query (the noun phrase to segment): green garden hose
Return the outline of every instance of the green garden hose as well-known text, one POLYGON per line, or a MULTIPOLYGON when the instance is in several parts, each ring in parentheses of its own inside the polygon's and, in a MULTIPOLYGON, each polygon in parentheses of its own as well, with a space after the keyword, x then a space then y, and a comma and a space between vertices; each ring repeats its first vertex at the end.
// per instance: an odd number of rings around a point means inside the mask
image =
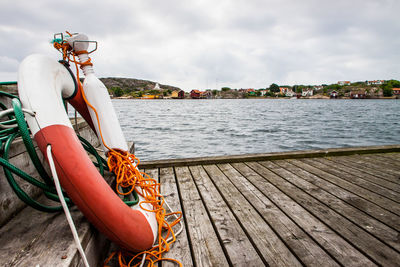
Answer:
POLYGON ((44 180, 48 185, 52 185, 53 183, 51 179, 48 175, 40 161, 32 141, 28 127, 23 114, 20 101, 18 99, 14 98, 13 100, 12 98, 12 104, 14 111, 15 117, 17 121, 19 130, 24 143, 28 153, 35 167, 39 174, 44 180))
MULTIPOLYGON (((10 185, 18 197, 24 202, 28 205, 38 210, 46 212, 55 212, 62 211, 62 206, 56 206, 54 207, 50 206, 46 206, 38 202, 33 199, 23 190, 21 188, 15 180, 10 169, 12 169, 15 173, 21 175, 20 178, 29 178, 27 180, 40 187, 39 184, 44 185, 32 177, 23 172, 8 162, 8 154, 10 146, 12 142, 18 134, 13 134, 6 142, 3 156, 1 164, 3 165, 4 172, 7 179, 10 185)), ((48 190, 44 189, 45 193, 48 190)))
MULTIPOLYGON (((31 138, 29 129, 26 123, 23 111, 19 100, 17 96, 0 91, 0 96, 7 97, 12 99, 12 104, 13 114, 7 115, 9 119, 8 121, 1 121, 0 124, 11 126, 18 124, 13 128, 9 128, 0 130, 0 151, 1 155, 0 160, 0 165, 3 167, 5 175, 11 187, 19 198, 28 205, 36 209, 47 212, 55 212, 62 211, 62 206, 47 206, 40 203, 30 197, 18 184, 14 178, 13 173, 26 181, 42 190, 48 199, 59 202, 59 199, 54 186, 52 179, 45 170, 37 154, 31 138), (45 183, 41 182, 15 166, 9 162, 9 152, 12 142, 19 136, 21 136, 28 153, 37 171, 45 183)), ((99 155, 94 147, 86 140, 82 137, 78 136, 84 149, 95 157, 97 162, 93 162, 95 166, 99 168, 99 172, 104 176, 104 170, 108 170, 107 162, 99 155)), ((133 200, 129 201, 128 198, 124 198, 124 201, 128 206, 135 205, 139 202, 138 194, 133 190, 133 200)), ((74 205, 68 197, 64 197, 68 205, 74 205)), ((0 108, 7 111, 7 108, 4 104, 0 102, 0 108)))

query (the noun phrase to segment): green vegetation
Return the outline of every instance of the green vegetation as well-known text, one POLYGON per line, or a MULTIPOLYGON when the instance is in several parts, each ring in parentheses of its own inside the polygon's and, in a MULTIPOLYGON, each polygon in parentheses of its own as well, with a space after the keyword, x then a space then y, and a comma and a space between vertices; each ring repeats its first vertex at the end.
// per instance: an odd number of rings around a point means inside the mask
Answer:
POLYGON ((150 95, 160 95, 161 93, 161 91, 159 90, 146 90, 146 93, 150 95))
POLYGON ((352 83, 349 85, 354 86, 364 86, 368 83, 359 81, 357 82, 352 83))
POLYGON ((344 86, 337 84, 330 84, 332 85, 328 85, 325 87, 323 88, 326 89, 329 91, 334 91, 332 90, 338 91, 344 88, 344 86))
POLYGON ((400 88, 400 81, 391 79, 387 81, 382 85, 381 86, 384 98, 385 97, 389 97, 393 96, 393 88, 400 88))
POLYGON ((266 93, 265 96, 268 97, 275 97, 275 93, 274 93, 270 91, 266 93))
POLYGON ((111 88, 112 95, 113 94, 115 97, 119 97, 123 95, 124 93, 124 91, 119 87, 115 87, 111 88))
POLYGON ((388 86, 385 86, 384 84, 383 89, 383 96, 386 97, 391 97, 393 94, 393 89, 388 86))
POLYGON ((394 79, 387 81, 388 82, 384 84, 386 84, 391 88, 400 88, 400 81, 396 80, 392 80, 394 79))
POLYGON ((301 94, 304 86, 300 86, 302 85, 298 86, 294 86, 294 87, 293 91, 298 94, 301 94))
POLYGON ((280 92, 279 85, 278 85, 274 83, 269 86, 269 90, 272 92, 276 92, 274 93, 280 92))

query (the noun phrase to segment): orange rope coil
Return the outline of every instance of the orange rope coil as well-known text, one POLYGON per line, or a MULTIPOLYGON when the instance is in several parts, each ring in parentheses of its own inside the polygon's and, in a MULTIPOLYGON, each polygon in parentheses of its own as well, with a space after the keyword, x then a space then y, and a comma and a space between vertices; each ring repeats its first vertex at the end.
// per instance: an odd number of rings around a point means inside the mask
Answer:
MULTIPOLYGON (((182 212, 175 212, 167 213, 164 207, 165 202, 164 198, 160 193, 160 184, 145 173, 139 171, 138 167, 140 160, 132 154, 126 151, 111 148, 107 146, 104 141, 101 130, 99 117, 96 108, 90 104, 85 95, 79 77, 79 64, 81 69, 85 66, 92 65, 90 57, 86 62, 82 63, 76 60, 75 56, 89 53, 86 51, 74 51, 66 40, 60 43, 54 42, 53 46, 63 54, 63 60, 75 63, 78 86, 82 93, 83 98, 86 104, 95 112, 102 143, 108 150, 107 155, 108 159, 107 162, 109 169, 116 175, 116 191, 121 195, 128 195, 135 190, 144 200, 138 204, 144 210, 150 212, 155 212, 156 219, 158 223, 158 244, 153 246, 151 249, 136 254, 126 251, 113 252, 105 261, 104 265, 105 267, 116 254, 121 267, 138 266, 147 261, 151 267, 157 262, 164 260, 175 262, 181 266, 183 265, 177 260, 168 258, 162 258, 163 253, 169 251, 171 244, 176 241, 176 237, 172 228, 179 223, 182 217, 182 212), (142 206, 146 203, 150 204, 153 208, 150 210, 142 206), (174 216, 175 220, 168 222, 167 217, 174 216), (129 189, 121 193, 120 188, 129 189)), ((71 36, 70 32, 66 32, 71 36)))

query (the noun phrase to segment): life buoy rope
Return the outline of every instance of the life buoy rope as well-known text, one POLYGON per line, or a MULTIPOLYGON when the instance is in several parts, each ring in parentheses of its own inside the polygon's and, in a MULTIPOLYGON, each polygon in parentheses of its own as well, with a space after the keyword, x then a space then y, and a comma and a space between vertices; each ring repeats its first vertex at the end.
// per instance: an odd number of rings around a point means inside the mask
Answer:
MULTIPOLYGON (((53 43, 55 48, 63 54, 63 60, 67 60, 74 63, 76 68, 76 78, 79 90, 86 104, 92 109, 95 114, 99 129, 100 138, 105 148, 108 148, 107 157, 108 157, 107 164, 109 168, 116 176, 116 191, 121 195, 128 195, 134 191, 145 200, 139 203, 140 208, 149 212, 154 212, 158 225, 158 243, 149 250, 135 254, 125 251, 120 251, 112 253, 105 263, 105 265, 109 262, 111 258, 118 254, 118 261, 121 266, 129 266, 140 258, 143 264, 146 260, 152 267, 155 262, 166 260, 175 262, 182 266, 180 262, 174 259, 166 258, 162 258, 162 254, 170 249, 170 245, 176 241, 176 235, 172 228, 180 222, 182 216, 182 212, 173 212, 167 213, 164 207, 165 203, 165 199, 160 193, 160 184, 145 173, 139 171, 138 167, 140 160, 135 156, 129 152, 109 147, 104 140, 101 130, 101 127, 98 113, 95 107, 86 98, 79 76, 79 69, 92 64, 90 57, 84 62, 79 62, 75 57, 82 54, 88 54, 87 50, 75 52, 67 41, 53 43), (153 206, 151 210, 143 206, 147 203, 153 206), (171 223, 166 220, 171 216, 176 217, 171 223), (122 193, 119 189, 122 188, 122 193), (129 257, 129 260, 124 257, 129 257)), ((139 266, 140 262, 134 265, 139 266)), ((67 32, 71 37, 71 34, 67 32)))

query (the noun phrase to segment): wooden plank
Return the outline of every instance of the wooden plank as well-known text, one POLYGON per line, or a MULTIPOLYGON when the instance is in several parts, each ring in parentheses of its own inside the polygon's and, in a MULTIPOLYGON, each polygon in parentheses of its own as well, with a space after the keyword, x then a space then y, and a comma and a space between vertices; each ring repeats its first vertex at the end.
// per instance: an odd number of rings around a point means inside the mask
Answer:
POLYGON ((395 175, 400 175, 400 170, 398 165, 397 167, 398 161, 386 159, 382 159, 381 154, 377 154, 377 156, 369 155, 361 155, 363 156, 358 155, 354 157, 354 159, 361 160, 368 162, 371 166, 377 166, 384 167, 383 169, 388 172, 395 175))
POLYGON ((368 169, 379 170, 381 176, 386 177, 391 177, 395 178, 400 179, 400 172, 399 168, 394 170, 386 167, 384 167, 378 163, 374 162, 372 162, 366 158, 361 156, 355 155, 353 156, 347 156, 343 158, 342 159, 364 167, 368 169))
MULTIPOLYGON (((337 186, 306 172, 299 168, 285 161, 277 161, 275 162, 266 162, 262 165, 268 168, 276 174, 298 187, 353 222, 398 251, 400 251, 400 244, 397 237, 398 232, 368 215, 368 210, 365 210, 364 205, 368 205, 371 203, 362 199, 337 186), (359 204, 356 208, 345 202, 346 199, 350 199, 356 197, 359 204)), ((373 207, 369 207, 369 211, 374 215, 379 218, 382 209, 375 205, 376 209, 373 207)), ((393 215, 389 220, 400 227, 400 222, 393 215)))
POLYGON ((400 214, 400 207, 397 202, 395 202, 371 191, 354 184, 342 179, 339 177, 326 172, 321 170, 306 163, 300 160, 290 160, 290 162, 311 173, 326 180, 352 192, 357 195, 366 199, 378 205, 382 208, 392 212, 397 215, 400 214))
POLYGON ((349 220, 312 197, 285 180, 268 169, 257 163, 247 163, 250 167, 293 199, 321 220, 339 234, 350 242, 360 250, 379 264, 390 266, 396 265, 400 260, 400 254, 390 248, 370 234, 351 222, 349 220))
POLYGON ((383 158, 388 158, 394 160, 396 162, 397 162, 398 165, 400 165, 400 153, 386 153, 382 154, 378 154, 383 158))
MULTIPOLYGON (((386 210, 362 197, 358 196, 359 195, 353 193, 348 186, 340 184, 334 183, 332 179, 327 179, 323 176, 318 176, 311 173, 301 168, 303 165, 299 162, 297 166, 293 160, 287 160, 285 161, 275 161, 279 165, 301 177, 303 179, 329 192, 334 192, 335 196, 339 198, 353 206, 367 213, 371 216, 391 227, 396 230, 400 232, 400 222, 398 216, 387 210, 386 210)), ((342 180, 338 179, 339 183, 342 180)))
MULTIPOLYGON (((31 241, 27 250, 12 262, 13 266, 30 266, 34 265, 45 266, 71 266, 79 257, 69 226, 66 222, 65 215, 61 214, 59 216, 55 216, 51 223, 44 229, 42 224, 35 226, 42 228, 43 233, 35 239, 31 241)), ((90 230, 90 225, 86 219, 82 215, 76 207, 70 210, 79 235, 81 243, 84 249, 87 245, 92 233, 90 230)))
POLYGON ((215 232, 209 217, 200 197, 199 193, 196 188, 189 170, 187 167, 177 167, 175 170, 177 183, 181 201, 182 201, 184 214, 187 224, 187 232, 191 241, 192 252, 193 259, 195 263, 195 266, 227 266, 228 262, 222 249, 221 245, 215 232))
MULTIPOLYGON (((182 211, 179 195, 175 179, 173 168, 163 168, 158 172, 160 173, 161 193, 166 201, 173 211, 182 211)), ((192 256, 191 254, 187 232, 185 224, 185 216, 183 216, 182 221, 183 226, 183 230, 176 240, 171 246, 169 251, 164 254, 163 257, 175 259, 180 261, 183 266, 193 266, 192 256)), ((163 267, 173 267, 177 265, 171 262, 166 261, 161 263, 163 267)), ((178 224, 174 229, 176 233, 180 226, 178 224)), ((171 212, 168 209, 167 212, 171 212)))
POLYGON ((159 172, 158 168, 154 168, 150 169, 145 169, 144 172, 152 178, 158 182, 159 182, 159 172))
POLYGON ((377 177, 361 171, 358 169, 354 167, 350 167, 334 161, 330 158, 314 158, 313 160, 329 166, 329 170, 333 169, 336 170, 344 172, 349 173, 360 178, 362 178, 371 182, 377 184, 386 188, 387 189, 400 193, 400 185, 377 177))
MULTIPOLYGON (((338 263, 335 261, 311 238, 295 223, 270 200, 272 194, 274 194, 273 190, 264 191, 259 190, 236 170, 237 169, 249 168, 242 163, 235 163, 231 165, 225 164, 217 166, 224 172, 233 185, 237 188, 267 222, 291 249, 301 261, 304 264, 308 266, 314 265, 333 266, 338 266, 338 263), (268 193, 266 195, 262 193, 262 192, 268 193)), ((279 199, 285 198, 285 195, 279 196, 282 192, 277 192, 278 196, 274 196, 279 199)), ((286 202, 293 202, 287 198, 286 202)), ((287 203, 290 205, 293 203, 287 203)))
POLYGON ((336 148, 321 150, 307 150, 301 151, 279 152, 255 154, 234 155, 226 156, 202 157, 194 158, 176 159, 145 161, 141 162, 141 168, 156 168, 176 166, 189 166, 209 164, 217 164, 250 161, 275 160, 278 159, 320 157, 345 155, 364 154, 379 153, 400 152, 400 145, 388 145, 386 146, 351 147, 349 148, 336 148))
MULTIPOLYGON (((0 266, 76 266, 81 262, 81 258, 76 248, 70 229, 62 212, 52 213, 46 213, 27 207, 7 224, 0 229, 0 266)), ((102 260, 102 256, 105 255, 109 242, 106 238, 91 226, 76 207, 70 208, 82 245, 87 255, 89 262, 92 266, 99 266, 98 262, 102 260), (97 252, 102 252, 102 254, 96 253, 97 252)), ((43 197, 38 200, 47 205, 55 203, 43 197)))
POLYGON ((262 266, 266 264, 260 257, 247 236, 236 219, 234 215, 223 199, 203 168, 200 166, 189 166, 197 188, 199 192, 216 229, 225 251, 229 257, 231 266, 262 266))
POLYGON ((26 256, 27 252, 32 245, 35 244, 35 241, 45 234, 47 228, 59 214, 40 213, 42 212, 30 208, 26 208, 7 224, 0 229, 0 266, 16 266, 15 262, 26 256))
POLYGON ((279 238, 270 227, 250 204, 241 194, 216 165, 205 165, 204 168, 211 179, 231 208, 236 217, 242 224, 248 235, 257 247, 261 254, 265 259, 269 266, 301 266, 301 264, 293 254, 279 238))
POLYGON ((400 194, 394 191, 384 187, 380 185, 365 179, 365 177, 361 178, 357 176, 352 173, 347 172, 345 168, 339 168, 342 166, 334 166, 330 165, 328 160, 324 159, 303 159, 301 161, 306 163, 323 171, 329 173, 347 181, 363 188, 374 192, 382 196, 390 199, 399 203, 400 201, 400 194))
MULTIPOLYGON (((104 261, 108 253, 110 246, 111 241, 107 239, 107 237, 98 231, 94 231, 94 232, 89 241, 85 249, 85 254, 87 258, 88 262, 90 266, 103 266, 104 261)), ((83 267, 84 265, 83 261, 78 253, 76 253, 75 257, 70 265, 71 266, 76 266, 83 267)))
POLYGON ((364 155, 364 158, 366 158, 372 162, 374 162, 382 166, 382 167, 385 166, 385 168, 388 168, 399 171, 400 169, 400 161, 389 157, 384 157, 385 154, 377 154, 375 155, 364 155))
MULTIPOLYGON (((376 265, 344 239, 333 231, 316 217, 271 183, 248 166, 243 164, 233 164, 234 167, 260 191, 267 195, 274 204, 310 236, 325 250, 342 265, 347 265, 351 264, 361 266, 374 266, 376 265)), ((257 165, 261 168, 263 166, 257 165)))
POLYGON ((331 160, 336 162, 347 166, 350 167, 358 169, 358 170, 368 174, 373 175, 379 178, 398 184, 400 184, 400 178, 387 175, 380 170, 382 168, 370 168, 361 164, 354 164, 354 162, 348 160, 344 157, 330 157, 331 160))

